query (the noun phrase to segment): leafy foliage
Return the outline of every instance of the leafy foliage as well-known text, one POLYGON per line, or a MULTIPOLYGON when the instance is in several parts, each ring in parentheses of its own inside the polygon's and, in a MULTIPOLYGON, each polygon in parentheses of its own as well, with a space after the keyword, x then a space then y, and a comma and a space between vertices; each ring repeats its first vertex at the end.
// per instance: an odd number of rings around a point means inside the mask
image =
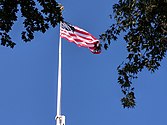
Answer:
POLYGON ((20 9, 22 16, 24 19, 23 23, 25 30, 21 33, 23 41, 27 42, 32 40, 34 37, 34 32, 40 32, 45 33, 48 29, 50 27, 55 27, 57 24, 58 23, 63 20, 61 12, 61 6, 54 0, 37 0, 35 3, 35 0, 1 0, 0 3, 0 33, 1 45, 6 46, 8 46, 12 48, 14 47, 16 43, 12 41, 11 37, 10 37, 9 33, 12 29, 12 27, 17 20, 18 19, 17 14, 19 6, 20 6, 20 9), (37 1, 40 5, 41 9, 37 6, 37 1))
POLYGON ((114 18, 116 21, 116 23, 112 24, 109 29, 105 31, 105 33, 100 35, 100 39, 104 40, 104 48, 107 49, 112 40, 117 40, 117 37, 124 31, 124 40, 127 45, 127 49, 128 53, 126 61, 117 67, 118 72, 118 83, 120 84, 124 97, 121 99, 123 107, 131 108, 135 106, 135 98, 134 89, 132 85, 132 80, 137 78, 137 74, 145 68, 149 71, 153 72, 158 69, 162 60, 166 56, 167 46, 167 0, 119 0, 119 2, 113 6, 114 18))

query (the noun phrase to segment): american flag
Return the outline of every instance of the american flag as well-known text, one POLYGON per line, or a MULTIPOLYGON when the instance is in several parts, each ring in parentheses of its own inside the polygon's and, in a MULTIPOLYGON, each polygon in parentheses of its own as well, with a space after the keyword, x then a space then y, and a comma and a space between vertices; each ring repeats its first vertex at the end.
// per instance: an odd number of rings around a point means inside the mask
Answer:
POLYGON ((93 36, 91 34, 84 30, 76 26, 74 26, 68 23, 64 22, 63 22, 59 25, 61 25, 60 28, 60 34, 61 38, 64 38, 70 42, 74 42, 76 44, 80 47, 84 47, 89 48, 90 51, 95 54, 99 54, 101 52, 100 49, 100 41, 93 36))

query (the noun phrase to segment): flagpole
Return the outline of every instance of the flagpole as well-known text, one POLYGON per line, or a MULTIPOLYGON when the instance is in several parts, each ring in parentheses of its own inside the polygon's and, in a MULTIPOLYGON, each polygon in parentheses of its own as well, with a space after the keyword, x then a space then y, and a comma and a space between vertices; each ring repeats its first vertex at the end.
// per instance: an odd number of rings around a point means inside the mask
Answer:
MULTIPOLYGON (((61 73, 62 69, 61 68, 62 60, 61 55, 62 57, 62 43, 60 35, 59 38, 59 53, 58 54, 59 58, 57 59, 59 59, 58 64, 58 80, 57 95, 57 114, 55 118, 56 122, 56 125, 65 125, 65 116, 61 115, 61 98, 62 84, 62 71, 61 73)), ((60 28, 61 26, 61 21, 60 23, 60 28)))

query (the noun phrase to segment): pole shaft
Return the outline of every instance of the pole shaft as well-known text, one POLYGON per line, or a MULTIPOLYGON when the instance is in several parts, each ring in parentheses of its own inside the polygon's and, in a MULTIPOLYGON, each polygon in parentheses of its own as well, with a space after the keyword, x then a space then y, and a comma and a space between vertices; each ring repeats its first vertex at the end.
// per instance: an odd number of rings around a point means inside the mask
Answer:
MULTIPOLYGON (((62 61, 61 60, 61 56, 62 46, 61 37, 59 37, 59 56, 58 69, 58 82, 57 95, 57 116, 60 116, 61 114, 61 85, 62 87, 61 82, 62 81, 61 74, 61 65, 62 61)), ((60 21, 60 25, 61 27, 61 23, 60 21)))
MULTIPOLYGON (((62 52, 61 54, 62 50, 62 43, 60 35, 61 36, 61 35, 60 33, 59 40, 59 55, 58 53, 59 58, 57 59, 59 59, 58 64, 58 80, 57 95, 57 114, 55 118, 56 122, 56 125, 65 125, 65 116, 61 114, 61 97, 62 83, 62 71, 61 67, 62 63, 62 57, 61 59, 62 55, 62 52)), ((60 31, 61 29, 61 21, 60 23, 60 31)))

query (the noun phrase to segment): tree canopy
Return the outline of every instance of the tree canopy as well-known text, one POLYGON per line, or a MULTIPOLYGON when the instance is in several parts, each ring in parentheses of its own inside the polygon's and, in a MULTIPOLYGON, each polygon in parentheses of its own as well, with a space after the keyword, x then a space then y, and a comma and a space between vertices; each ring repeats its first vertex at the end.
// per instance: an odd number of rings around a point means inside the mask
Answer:
POLYGON ((48 29, 50 27, 54 27, 62 20, 63 20, 61 12, 61 5, 59 4, 54 0, 36 0, 36 3, 35 0, 1 0, 0 3, 0 33, 1 45, 13 48, 14 47, 16 43, 13 41, 9 34, 10 30, 11 31, 14 24, 17 20, 18 18, 17 14, 20 9, 21 13, 21 17, 24 19, 23 23, 24 27, 24 31, 22 31, 21 36, 23 41, 27 42, 32 40, 34 37, 34 32, 40 32, 45 33, 48 29))
POLYGON ((145 69, 149 71, 153 72, 158 69, 163 58, 165 58, 167 49, 167 0, 119 0, 119 2, 113 5, 113 13, 114 19, 116 23, 113 23, 105 32, 105 33, 100 35, 100 39, 104 40, 104 47, 106 50, 113 40, 117 40, 118 36, 122 33, 124 34, 124 41, 121 42, 126 42, 127 46, 126 47, 128 54, 126 60, 122 64, 118 66, 117 71, 118 69, 118 82, 120 85, 124 96, 121 100, 124 107, 130 108, 135 106, 135 99, 134 88, 132 84, 132 80, 137 78, 138 73, 145 69))

